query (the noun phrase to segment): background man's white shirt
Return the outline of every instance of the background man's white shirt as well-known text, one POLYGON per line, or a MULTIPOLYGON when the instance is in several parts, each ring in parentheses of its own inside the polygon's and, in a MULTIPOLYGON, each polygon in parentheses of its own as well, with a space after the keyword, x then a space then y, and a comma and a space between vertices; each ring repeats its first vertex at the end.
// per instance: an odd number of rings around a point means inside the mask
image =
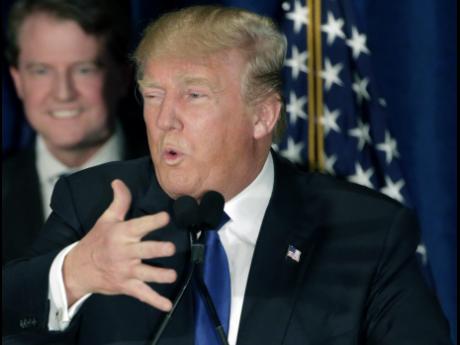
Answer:
POLYGON ((40 186, 43 213, 45 220, 50 215, 51 211, 50 204, 52 192, 57 181, 61 175, 68 174, 97 165, 112 161, 122 160, 124 153, 124 138, 120 127, 116 126, 115 132, 107 141, 89 160, 79 167, 69 168, 55 158, 47 148, 43 138, 38 134, 35 145, 36 157, 36 165, 40 186))

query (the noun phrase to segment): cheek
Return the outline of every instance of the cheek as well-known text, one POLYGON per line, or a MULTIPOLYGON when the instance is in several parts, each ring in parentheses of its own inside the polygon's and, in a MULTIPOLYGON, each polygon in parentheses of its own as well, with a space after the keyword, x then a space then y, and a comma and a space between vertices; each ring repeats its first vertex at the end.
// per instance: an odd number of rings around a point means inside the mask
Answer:
POLYGON ((97 80, 89 82, 84 82, 76 83, 76 87, 81 99, 85 101, 89 104, 95 107, 102 108, 106 108, 106 97, 105 93, 104 84, 102 80, 97 80))
POLYGON ((51 81, 44 81, 37 82, 35 81, 27 81, 23 82, 23 86, 22 90, 23 98, 22 100, 24 104, 28 111, 33 111, 39 110, 35 108, 42 105, 47 99, 52 90, 52 85, 51 81))

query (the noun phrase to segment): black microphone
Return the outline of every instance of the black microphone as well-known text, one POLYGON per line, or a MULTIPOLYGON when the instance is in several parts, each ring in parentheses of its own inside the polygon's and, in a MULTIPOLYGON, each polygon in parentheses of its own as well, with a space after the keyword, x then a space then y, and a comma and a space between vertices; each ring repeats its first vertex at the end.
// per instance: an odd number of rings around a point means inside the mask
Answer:
MULTIPOLYGON (((209 191, 203 195, 200 206, 192 196, 182 196, 176 200, 173 207, 174 213, 174 219, 177 225, 188 230, 191 248, 190 267, 185 282, 176 298, 170 311, 168 312, 155 335, 150 345, 157 345, 160 338, 164 331, 190 283, 197 264, 203 263, 205 246, 203 240, 199 241, 197 239, 198 232, 216 228, 219 224, 221 220, 225 201, 223 197, 220 193, 213 191, 209 191)), ((197 277, 197 285, 205 300, 205 303, 220 339, 223 345, 228 345, 225 333, 219 319, 214 305, 201 275, 197 277)))
POLYGON ((213 191, 209 191, 203 195, 201 202, 199 206, 199 214, 201 221, 201 230, 216 229, 220 222, 222 218, 224 207, 225 201, 223 196, 219 192, 213 191))
POLYGON ((174 215, 174 219, 177 225, 181 228, 186 228, 187 230, 197 232, 196 230, 199 228, 201 222, 199 212, 199 207, 197 201, 193 197, 185 195, 178 198, 174 203, 173 207, 174 215))

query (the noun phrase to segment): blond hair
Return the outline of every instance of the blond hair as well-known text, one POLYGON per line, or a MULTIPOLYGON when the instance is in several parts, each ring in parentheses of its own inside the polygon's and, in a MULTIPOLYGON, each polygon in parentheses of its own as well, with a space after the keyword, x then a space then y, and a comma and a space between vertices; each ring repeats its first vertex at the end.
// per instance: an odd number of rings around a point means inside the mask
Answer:
MULTIPOLYGON (((270 18, 241 9, 218 6, 194 6, 165 14, 148 26, 145 31, 142 39, 133 56, 138 72, 137 76, 139 81, 143 79, 144 66, 147 60, 160 55, 169 55, 182 57, 203 56, 231 49, 238 49, 246 59, 247 65, 242 80, 242 86, 241 90, 243 97, 248 104, 254 104, 273 94, 277 94, 282 105, 282 82, 281 73, 286 52, 286 39, 270 18)), ((284 129, 284 105, 275 132, 275 138, 279 137, 284 129)))

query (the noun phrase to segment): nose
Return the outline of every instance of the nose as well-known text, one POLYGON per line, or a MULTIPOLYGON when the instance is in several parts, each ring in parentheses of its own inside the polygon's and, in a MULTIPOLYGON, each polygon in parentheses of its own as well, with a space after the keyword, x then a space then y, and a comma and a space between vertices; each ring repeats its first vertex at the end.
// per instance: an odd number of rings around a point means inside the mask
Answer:
POLYGON ((71 73, 66 71, 63 71, 57 75, 55 83, 54 94, 56 99, 63 102, 73 101, 76 95, 76 91, 73 79, 71 73))
POLYGON ((166 96, 163 101, 157 115, 156 122, 157 127, 161 129, 166 131, 171 130, 178 129, 182 128, 182 123, 179 115, 178 106, 176 100, 171 97, 166 96))

